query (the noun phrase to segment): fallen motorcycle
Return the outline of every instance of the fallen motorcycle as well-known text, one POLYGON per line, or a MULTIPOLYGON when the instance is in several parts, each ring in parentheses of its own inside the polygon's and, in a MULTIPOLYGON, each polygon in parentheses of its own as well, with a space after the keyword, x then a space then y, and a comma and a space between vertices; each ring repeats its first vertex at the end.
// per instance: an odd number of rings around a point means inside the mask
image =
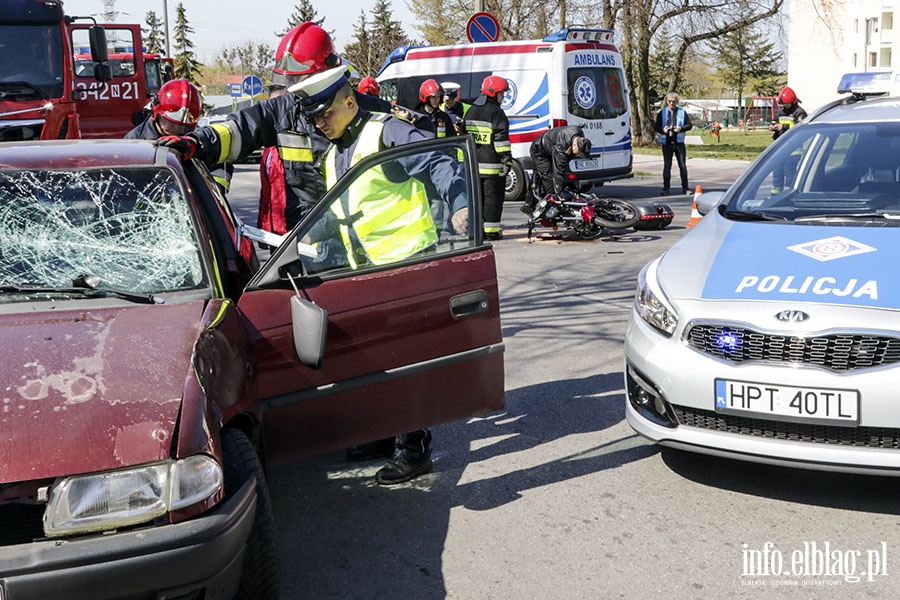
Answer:
POLYGON ((634 203, 620 199, 599 197, 593 194, 580 192, 569 196, 560 196, 553 194, 548 194, 538 201, 528 220, 528 238, 531 239, 533 229, 538 226, 551 228, 555 231, 564 226, 573 230, 578 238, 586 240, 593 239, 601 235, 605 229, 624 229, 633 227, 641 221, 641 210, 634 203))

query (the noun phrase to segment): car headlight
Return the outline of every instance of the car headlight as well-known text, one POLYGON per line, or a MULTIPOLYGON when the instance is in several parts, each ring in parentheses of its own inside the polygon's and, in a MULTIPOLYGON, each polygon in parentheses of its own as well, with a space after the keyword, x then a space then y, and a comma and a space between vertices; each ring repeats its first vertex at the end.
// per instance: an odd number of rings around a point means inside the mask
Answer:
POLYGON ((151 521, 171 511, 189 506, 207 498, 223 487, 223 473, 220 464, 209 456, 195 455, 182 460, 168 461, 124 469, 62 478, 51 488, 44 519, 44 532, 49 537, 70 535, 111 530, 151 521))
POLYGON ((662 292, 656 276, 657 267, 660 261, 661 257, 645 265, 638 277, 638 283, 634 302, 637 313, 645 322, 663 334, 669 336, 673 335, 677 325, 678 317, 676 312, 665 298, 662 292))

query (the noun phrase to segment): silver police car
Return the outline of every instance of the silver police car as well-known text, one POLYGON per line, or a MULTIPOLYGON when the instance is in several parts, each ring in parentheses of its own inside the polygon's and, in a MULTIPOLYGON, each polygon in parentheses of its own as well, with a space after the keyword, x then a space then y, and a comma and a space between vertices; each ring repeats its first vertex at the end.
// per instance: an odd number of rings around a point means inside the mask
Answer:
POLYGON ((849 472, 900 475, 900 105, 900 98, 879 94, 881 84, 891 84, 892 73, 844 76, 839 91, 850 95, 819 110, 774 142, 726 192, 709 192, 696 199, 704 218, 676 244, 642 269, 625 339, 627 420, 638 433, 661 444, 697 452, 780 465, 849 472))

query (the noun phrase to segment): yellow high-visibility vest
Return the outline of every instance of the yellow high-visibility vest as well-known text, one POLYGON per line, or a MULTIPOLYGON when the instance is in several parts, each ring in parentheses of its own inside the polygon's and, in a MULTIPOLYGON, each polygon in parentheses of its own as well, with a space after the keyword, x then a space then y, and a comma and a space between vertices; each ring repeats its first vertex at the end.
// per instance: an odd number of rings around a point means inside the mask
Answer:
MULTIPOLYGON (((370 169, 352 183, 340 198, 332 203, 331 209, 339 219, 341 236, 351 265, 356 268, 370 262, 376 265, 389 264, 406 258, 435 244, 438 238, 424 184, 414 178, 399 183, 388 180, 380 166, 370 169)), ((379 151, 384 122, 389 115, 374 115, 364 126, 351 159, 351 167, 363 158, 379 151)), ((328 150, 323 163, 327 189, 331 189, 337 181, 335 152, 333 147, 328 150)))

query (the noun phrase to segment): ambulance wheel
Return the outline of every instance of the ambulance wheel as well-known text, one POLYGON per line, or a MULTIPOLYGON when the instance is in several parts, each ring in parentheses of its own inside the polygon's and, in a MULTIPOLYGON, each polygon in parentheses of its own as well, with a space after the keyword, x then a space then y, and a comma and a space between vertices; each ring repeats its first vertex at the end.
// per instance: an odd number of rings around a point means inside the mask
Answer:
POLYGON ((512 160, 512 167, 506 176, 504 201, 509 202, 519 202, 524 200, 525 194, 529 181, 524 169, 518 161, 512 160))

